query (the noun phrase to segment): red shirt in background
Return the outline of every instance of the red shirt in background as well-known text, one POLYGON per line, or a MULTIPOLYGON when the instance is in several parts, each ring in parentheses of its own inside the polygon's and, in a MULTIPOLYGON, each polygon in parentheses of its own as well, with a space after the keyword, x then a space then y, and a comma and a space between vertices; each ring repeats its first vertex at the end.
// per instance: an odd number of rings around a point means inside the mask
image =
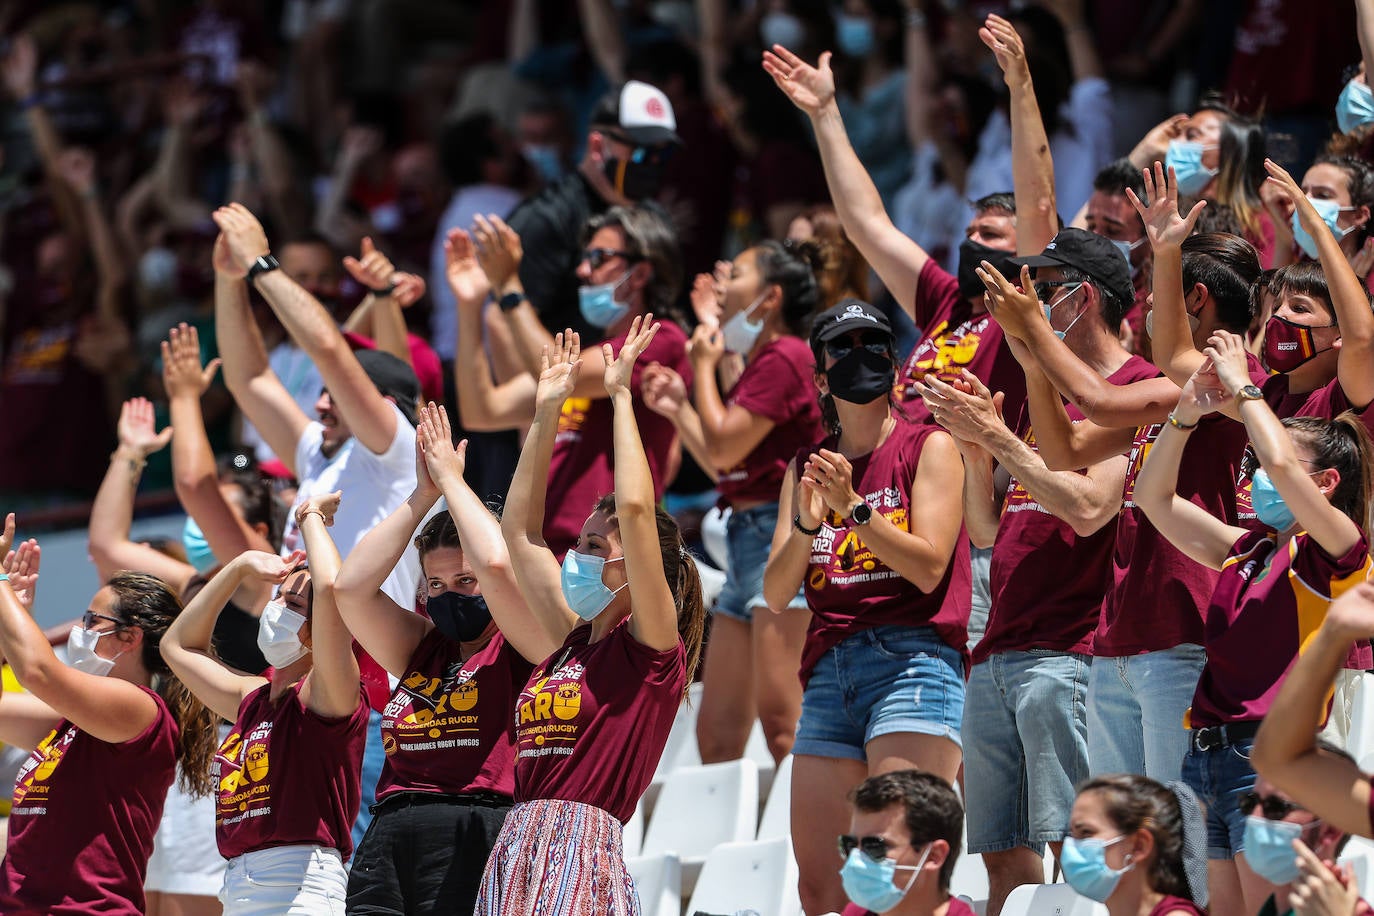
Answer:
POLYGON ((1319 112, 1328 118, 1342 87, 1341 75, 1344 68, 1360 60, 1353 5, 1334 3, 1313 3, 1308 0, 1252 0, 1234 35, 1234 47, 1226 82, 1226 96, 1238 98, 1240 110, 1252 112, 1262 109, 1266 115, 1319 112))

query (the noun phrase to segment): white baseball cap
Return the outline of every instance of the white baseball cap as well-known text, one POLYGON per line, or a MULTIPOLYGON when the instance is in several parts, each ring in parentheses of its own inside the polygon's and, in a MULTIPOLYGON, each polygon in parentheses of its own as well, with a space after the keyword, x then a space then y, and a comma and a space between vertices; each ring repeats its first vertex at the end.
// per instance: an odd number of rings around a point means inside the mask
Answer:
POLYGON ((617 126, 634 144, 642 146, 660 146, 666 144, 682 145, 681 139, 676 133, 676 122, 672 106, 667 97, 660 89, 646 83, 630 79, 619 91, 608 94, 598 105, 592 119, 592 125, 617 126))

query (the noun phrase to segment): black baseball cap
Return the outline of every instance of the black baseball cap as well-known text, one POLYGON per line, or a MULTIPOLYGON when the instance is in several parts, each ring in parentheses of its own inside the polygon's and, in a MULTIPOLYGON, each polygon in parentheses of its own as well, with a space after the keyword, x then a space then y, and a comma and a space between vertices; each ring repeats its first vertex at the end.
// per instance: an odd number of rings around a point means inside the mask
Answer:
POLYGON ((1078 228, 1067 228, 1060 231, 1040 255, 1013 258, 1010 263, 1035 267, 1069 267, 1084 273, 1095 283, 1114 294, 1122 303, 1129 304, 1135 299, 1128 262, 1112 242, 1104 237, 1078 228))
POLYGON ((682 142, 676 131, 676 121, 671 103, 661 90, 644 82, 629 80, 622 87, 603 96, 595 109, 590 123, 594 127, 612 127, 624 134, 633 144, 643 147, 654 147, 668 145, 681 146, 682 142))
POLYGON ((398 408, 413 427, 418 424, 418 402, 422 392, 415 371, 404 361, 390 353, 375 349, 362 349, 354 353, 363 370, 382 395, 393 398, 398 408))
POLYGON ((848 298, 819 314, 812 324, 811 341, 813 347, 855 330, 877 330, 888 337, 893 338, 892 326, 882 311, 869 304, 853 298, 848 298))

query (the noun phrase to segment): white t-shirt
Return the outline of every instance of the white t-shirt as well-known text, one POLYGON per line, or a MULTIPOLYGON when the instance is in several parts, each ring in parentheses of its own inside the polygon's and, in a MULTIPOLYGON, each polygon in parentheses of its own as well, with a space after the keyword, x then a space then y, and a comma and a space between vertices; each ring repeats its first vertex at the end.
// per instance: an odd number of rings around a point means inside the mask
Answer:
MULTIPOLYGON (((373 454, 355 437, 349 439, 331 458, 322 454, 323 426, 315 421, 308 425, 297 444, 295 458, 299 485, 296 507, 313 496, 342 490, 343 496, 330 532, 344 560, 364 536, 400 506, 415 488, 415 430, 395 406, 391 405, 396 417, 396 433, 385 453, 373 454)), ((382 588, 402 608, 413 609, 421 572, 417 553, 412 543, 382 588)), ((303 547, 293 512, 289 516, 283 538, 282 555, 303 547)))

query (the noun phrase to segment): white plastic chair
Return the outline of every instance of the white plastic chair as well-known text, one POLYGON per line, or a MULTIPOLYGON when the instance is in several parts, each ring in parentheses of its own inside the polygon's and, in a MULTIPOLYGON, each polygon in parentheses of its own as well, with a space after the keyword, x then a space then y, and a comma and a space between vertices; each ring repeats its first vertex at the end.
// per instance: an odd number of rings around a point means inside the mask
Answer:
POLYGON ((1044 884, 1040 885, 1022 885, 1014 889, 1008 897, 1001 912, 1003 916, 1108 916, 1106 907, 1078 894, 1066 884, 1044 884))
POLYGON ((1346 750, 1357 762, 1364 771, 1374 768, 1374 676, 1367 673, 1361 675, 1355 689, 1352 704, 1351 726, 1346 742, 1346 750))
POLYGON ((767 796, 767 800, 762 813, 756 838, 761 841, 773 839, 790 837, 790 789, 793 761, 793 757, 789 754, 778 767, 767 796))
POLYGON ((642 846, 645 822, 642 802, 636 806, 631 818, 623 827, 623 854, 627 859, 638 856, 642 846))
POLYGON ((677 769, 668 776, 656 806, 648 821, 641 853, 646 856, 674 851, 682 862, 683 893, 690 894, 707 855, 719 844, 753 840, 756 829, 758 775, 753 761, 742 759, 724 763, 677 769))
POLYGON ((651 816, 659 794, 667 777, 677 768, 685 766, 699 766, 701 761, 696 735, 697 718, 701 703, 702 685, 698 682, 689 686, 687 698, 680 704, 662 755, 650 784, 640 802, 646 814, 651 816))
POLYGON ((1367 900, 1374 897, 1374 842, 1360 837, 1351 837, 1341 854, 1338 861, 1351 866, 1362 898, 1367 900))
POLYGON ((679 860, 674 854, 669 853, 655 856, 626 857, 627 869, 634 881, 641 905, 643 916, 679 916, 681 903, 681 873, 679 860))
POLYGON ((688 916, 695 913, 730 914, 746 910, 756 911, 761 916, 800 916, 801 910, 797 888, 798 871, 788 838, 775 840, 722 844, 713 849, 706 860, 686 910, 688 916))

